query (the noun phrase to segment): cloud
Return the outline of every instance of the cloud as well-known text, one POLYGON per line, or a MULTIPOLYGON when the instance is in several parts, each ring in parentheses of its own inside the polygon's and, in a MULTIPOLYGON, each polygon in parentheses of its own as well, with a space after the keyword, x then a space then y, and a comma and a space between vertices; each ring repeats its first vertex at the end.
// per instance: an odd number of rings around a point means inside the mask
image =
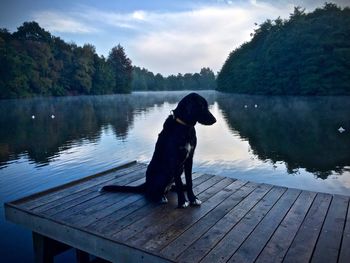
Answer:
POLYGON ((107 25, 112 27, 121 28, 134 29, 138 29, 145 22, 147 15, 146 11, 138 10, 127 13, 122 13, 102 11, 97 9, 85 8, 85 10, 78 15, 80 19, 82 19, 89 23, 97 23, 101 25, 107 25))
MULTIPOLYGON (((108 11, 81 5, 78 11, 70 11, 63 13, 46 11, 35 14, 35 19, 45 28, 52 32, 91 34, 89 42, 96 44, 96 49, 106 56, 110 49, 120 42, 125 48, 134 65, 144 67, 155 73, 159 72, 165 75, 190 72, 197 72, 203 67, 210 67, 216 72, 220 70, 230 52, 251 39, 250 35, 256 27, 255 23, 259 24, 268 19, 274 19, 278 17, 287 18, 293 11, 293 7, 298 5, 307 8, 307 11, 311 11, 317 6, 322 6, 323 0, 275 0, 251 0, 247 1, 239 0, 217 0, 208 2, 204 5, 199 2, 193 2, 180 11, 136 10, 125 12, 108 11)), ((346 0, 338 0, 339 4, 346 0)))
POLYGON ((255 22, 261 23, 268 18, 276 18, 281 15, 285 15, 289 14, 290 10, 283 10, 275 8, 271 5, 250 3, 251 4, 239 7, 230 5, 222 7, 203 7, 195 10, 172 13, 149 13, 145 14, 145 20, 144 31, 131 40, 128 48, 133 57, 133 61, 139 65, 144 65, 154 72, 161 72, 166 74, 192 72, 198 72, 201 67, 211 67, 215 71, 219 71, 229 52, 250 39, 250 35, 253 31, 255 22))
POLYGON ((93 33, 98 31, 97 29, 91 26, 86 24, 78 19, 74 19, 74 14, 67 15, 59 12, 49 11, 42 11, 34 14, 33 16, 34 20, 38 22, 42 27, 51 32, 77 33, 84 34, 89 33, 93 33))
POLYGON ((159 72, 165 75, 190 72, 198 72, 203 67, 209 67, 216 71, 220 69, 230 51, 250 39, 250 35, 253 31, 255 22, 261 22, 269 18, 289 13, 269 4, 252 1, 248 1, 243 4, 236 5, 231 1, 226 1, 222 4, 210 6, 196 6, 191 9, 183 11, 164 12, 139 10, 123 13, 102 10, 86 7, 79 12, 67 12, 63 14, 58 12, 46 11, 35 14, 34 18, 42 26, 52 32, 90 34, 95 34, 105 38, 104 43, 110 43, 109 50, 118 43, 111 43, 116 40, 116 35, 124 39, 123 44, 134 65, 145 67, 155 73, 159 72))

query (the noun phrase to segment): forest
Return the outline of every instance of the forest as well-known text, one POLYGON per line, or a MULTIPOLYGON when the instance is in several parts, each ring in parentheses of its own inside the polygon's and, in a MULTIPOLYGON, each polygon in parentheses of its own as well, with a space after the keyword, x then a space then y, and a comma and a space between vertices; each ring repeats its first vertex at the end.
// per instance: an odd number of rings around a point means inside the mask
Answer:
POLYGON ((132 75, 132 83, 131 81, 132 90, 145 91, 177 90, 211 90, 216 89, 216 81, 214 72, 209 68, 202 68, 199 73, 191 73, 172 75, 164 77, 159 73, 155 75, 151 72, 144 68, 134 67, 132 75))
POLYGON ((7 29, 0 29, 0 98, 15 98, 35 96, 57 96, 87 94, 129 93, 131 89, 131 82, 132 68, 131 61, 126 55, 122 46, 118 45, 110 51, 108 58, 97 55, 94 45, 85 44, 82 48, 73 43, 67 43, 58 37, 53 36, 42 28, 35 22, 25 22, 17 31, 11 34, 7 29))
POLYGON ((267 20, 255 29, 251 40, 230 53, 217 77, 218 91, 238 93, 272 95, 350 95, 350 7, 341 8, 331 3, 326 3, 322 8, 318 8, 308 14, 300 7, 295 7, 293 12, 287 20, 282 20, 280 17, 274 20, 267 20))
POLYGON ((0 29, 0 99, 40 96, 94 95, 122 93, 129 93, 133 90, 172 90, 195 89, 216 89, 215 74, 208 68, 201 69, 200 73, 171 75, 165 78, 160 74, 155 75, 146 69, 133 66, 131 61, 126 55, 123 47, 119 45, 112 48, 107 58, 97 55, 94 45, 86 44, 81 47, 73 43, 67 43, 44 29, 37 22, 25 22, 12 34, 6 29, 0 29))

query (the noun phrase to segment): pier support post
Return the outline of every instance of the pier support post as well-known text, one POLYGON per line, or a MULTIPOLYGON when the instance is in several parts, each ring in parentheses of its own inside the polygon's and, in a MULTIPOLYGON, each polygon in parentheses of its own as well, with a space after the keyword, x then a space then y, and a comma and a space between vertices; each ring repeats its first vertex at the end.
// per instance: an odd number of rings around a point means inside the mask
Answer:
POLYGON ((54 256, 55 256, 71 248, 69 246, 59 242, 51 239, 35 232, 32 232, 33 243, 35 262, 38 263, 53 263, 54 261, 54 256))
POLYGON ((54 256, 47 243, 46 237, 43 236, 37 233, 33 232, 32 234, 33 242, 34 253, 35 261, 37 263, 53 263, 53 260, 54 256))
POLYGON ((78 249, 76 249, 76 259, 77 263, 86 263, 90 262, 90 258, 88 253, 80 250, 78 249))

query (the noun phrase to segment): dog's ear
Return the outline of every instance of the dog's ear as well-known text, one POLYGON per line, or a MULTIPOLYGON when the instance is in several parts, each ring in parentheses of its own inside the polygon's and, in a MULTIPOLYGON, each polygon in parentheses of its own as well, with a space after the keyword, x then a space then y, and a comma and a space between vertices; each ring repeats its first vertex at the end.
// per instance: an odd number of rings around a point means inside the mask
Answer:
POLYGON ((197 120, 195 110, 196 112, 195 105, 195 99, 193 95, 193 93, 191 93, 183 98, 178 104, 175 110, 173 111, 175 116, 183 121, 187 124, 193 126, 196 124, 197 120))

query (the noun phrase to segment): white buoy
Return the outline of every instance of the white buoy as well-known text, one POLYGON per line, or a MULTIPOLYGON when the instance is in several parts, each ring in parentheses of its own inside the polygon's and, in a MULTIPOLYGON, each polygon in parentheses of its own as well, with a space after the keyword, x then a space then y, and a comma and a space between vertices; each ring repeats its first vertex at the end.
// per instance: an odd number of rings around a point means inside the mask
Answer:
POLYGON ((253 106, 256 108, 259 106, 256 104, 253 106))
POLYGON ((244 108, 248 108, 248 105, 244 105, 244 108))
POLYGON ((51 115, 51 118, 54 119, 55 117, 55 115, 51 115))
POLYGON ((31 118, 34 119, 35 119, 35 115, 32 115, 31 118))
POLYGON ((345 132, 345 129, 342 127, 341 127, 337 130, 341 133, 345 132))

